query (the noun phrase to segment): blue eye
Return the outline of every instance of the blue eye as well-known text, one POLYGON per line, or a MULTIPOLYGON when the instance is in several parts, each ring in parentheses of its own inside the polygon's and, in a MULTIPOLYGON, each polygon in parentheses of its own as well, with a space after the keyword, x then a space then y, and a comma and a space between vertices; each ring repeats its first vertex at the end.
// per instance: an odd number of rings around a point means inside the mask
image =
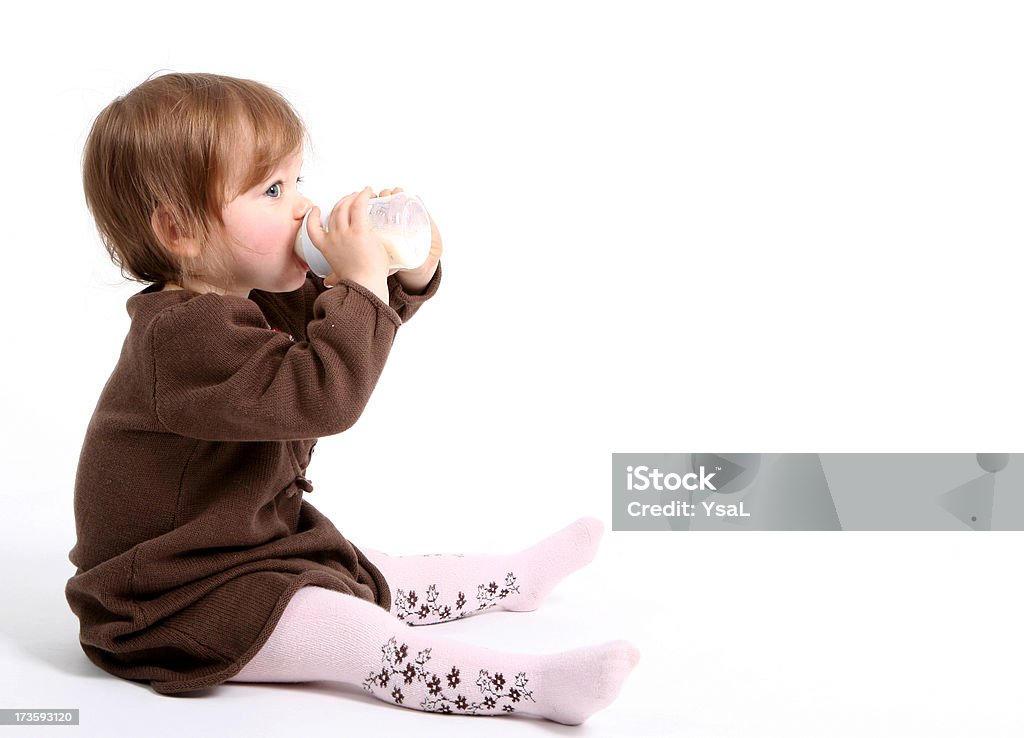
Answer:
MULTIPOLYGON (((280 197, 282 193, 281 190, 283 183, 280 180, 269 187, 264 193, 272 198, 276 199, 280 197)), ((296 177, 296 184, 301 183, 304 179, 301 177, 296 177)))

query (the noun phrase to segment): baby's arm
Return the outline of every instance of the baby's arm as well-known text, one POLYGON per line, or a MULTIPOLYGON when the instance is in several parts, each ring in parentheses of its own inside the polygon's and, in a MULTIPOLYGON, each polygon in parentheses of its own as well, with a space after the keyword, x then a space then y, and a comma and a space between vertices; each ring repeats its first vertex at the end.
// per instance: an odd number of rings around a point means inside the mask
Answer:
POLYGON ((441 267, 439 262, 433 277, 421 293, 408 293, 398 279, 398 274, 389 276, 387 282, 389 290, 389 304, 399 315, 403 322, 407 321, 418 311, 420 307, 436 293, 441 279, 441 267))
POLYGON ((245 441, 307 439, 338 433, 350 427, 360 416, 381 373, 401 320, 396 311, 381 302, 369 289, 346 280, 316 299, 305 342, 271 329, 255 302, 242 298, 204 293, 157 315, 148 330, 153 353, 154 400, 157 417, 167 429, 180 435, 207 440, 245 441))
MULTIPOLYGON (((441 267, 439 262, 434 276, 421 294, 413 294, 406 291, 398 279, 397 274, 389 276, 387 280, 389 295, 389 305, 397 312, 403 323, 408 321, 426 301, 433 297, 437 290, 441 279, 441 267)), ((322 278, 309 273, 307 284, 312 286, 317 296, 327 290, 322 278)), ((311 305, 311 301, 306 304, 311 305)))
MULTIPOLYGON (((268 315, 273 327, 298 336, 304 336, 310 322, 314 317, 314 308, 316 299, 327 290, 322 278, 309 271, 304 287, 289 293, 272 293, 253 290, 250 296, 268 315)), ((389 305, 398 315, 402 323, 407 322, 419 309, 424 303, 435 295, 441 279, 439 263, 436 272, 424 291, 420 294, 413 294, 406 291, 394 275, 388 277, 389 305)))

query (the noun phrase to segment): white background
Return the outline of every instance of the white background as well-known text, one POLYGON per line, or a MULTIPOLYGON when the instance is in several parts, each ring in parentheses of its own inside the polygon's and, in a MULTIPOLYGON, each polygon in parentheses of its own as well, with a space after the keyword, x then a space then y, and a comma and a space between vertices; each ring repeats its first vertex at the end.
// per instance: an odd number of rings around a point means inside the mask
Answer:
POLYGON ((224 3, 15 5, 4 12, 3 147, 5 248, 3 427, 4 511, 0 541, 5 587, 0 618, 0 708, 81 708, 80 735, 331 735, 372 729, 375 733, 628 736, 1021 735, 1021 533, 607 533, 596 561, 564 581, 536 613, 486 613, 435 632, 498 648, 542 653, 624 637, 639 645, 643 658, 615 703, 578 728, 522 719, 451 718, 395 708, 330 684, 280 687, 226 685, 198 698, 169 698, 98 671, 77 647, 77 623, 62 595, 74 533, 72 490, 81 437, 129 325, 123 302, 136 291, 107 260, 81 195, 80 155, 91 120, 106 104, 160 70, 207 71, 259 80, 284 93, 307 122, 316 148, 305 173, 347 191, 398 186, 423 196, 444 237, 444 282, 438 296, 400 331, 383 378, 357 426, 321 442, 311 471, 315 504, 354 542, 394 553, 516 551, 587 513, 610 522, 612 452, 1022 451, 1020 338, 1024 140, 1022 13, 1014 2, 727 2, 690 3, 224 3))

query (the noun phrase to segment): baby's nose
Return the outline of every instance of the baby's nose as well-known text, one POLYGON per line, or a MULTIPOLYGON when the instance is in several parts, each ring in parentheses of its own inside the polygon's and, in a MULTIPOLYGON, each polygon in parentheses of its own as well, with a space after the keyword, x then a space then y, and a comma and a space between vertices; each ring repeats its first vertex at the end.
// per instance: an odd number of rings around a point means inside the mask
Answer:
POLYGON ((303 218, 308 210, 313 206, 312 200, 304 196, 300 196, 297 201, 295 207, 295 217, 299 219, 303 218))

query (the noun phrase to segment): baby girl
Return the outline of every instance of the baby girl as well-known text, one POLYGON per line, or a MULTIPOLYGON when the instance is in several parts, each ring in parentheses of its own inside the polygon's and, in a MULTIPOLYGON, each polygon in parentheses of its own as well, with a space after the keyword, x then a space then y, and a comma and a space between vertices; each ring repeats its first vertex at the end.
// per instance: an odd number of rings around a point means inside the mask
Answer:
POLYGON ((441 279, 442 238, 432 220, 432 249, 419 268, 391 271, 384 244, 368 223, 369 187, 335 203, 323 230, 319 211, 298 189, 307 133, 288 101, 261 83, 211 74, 165 74, 148 80, 108 105, 94 121, 82 156, 85 198, 109 255, 128 278, 149 285, 126 301, 131 323, 117 363, 100 396, 83 442, 75 485, 76 544, 69 555, 78 572, 67 581, 66 598, 79 619, 81 648, 97 666, 118 677, 148 683, 160 694, 182 693, 230 682, 338 681, 365 689, 380 700, 418 710, 477 715, 522 714, 575 725, 612 702, 640 655, 626 640, 542 655, 494 651, 407 626, 437 624, 490 610, 533 611, 560 580, 593 559, 604 528, 598 519, 585 517, 539 542, 512 554, 393 556, 351 543, 305 498, 315 490, 306 474, 318 437, 343 432, 357 421, 376 385, 399 327, 436 293, 441 279), (310 209, 310 237, 334 271, 323 279, 308 271, 292 249, 303 218, 310 209))

